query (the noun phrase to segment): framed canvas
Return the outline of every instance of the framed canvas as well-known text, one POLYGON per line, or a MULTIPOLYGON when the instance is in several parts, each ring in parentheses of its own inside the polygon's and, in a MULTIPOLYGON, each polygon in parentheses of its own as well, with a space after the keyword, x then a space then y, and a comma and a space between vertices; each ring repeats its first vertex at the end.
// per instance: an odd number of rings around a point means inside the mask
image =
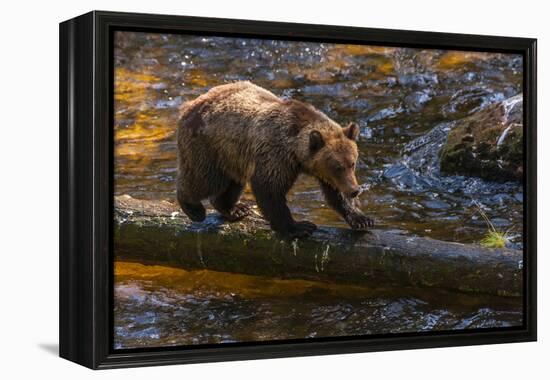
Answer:
POLYGON ((533 39, 94 11, 60 24, 60 356, 94 369, 121 367, 531 341, 536 340, 536 43, 533 39))

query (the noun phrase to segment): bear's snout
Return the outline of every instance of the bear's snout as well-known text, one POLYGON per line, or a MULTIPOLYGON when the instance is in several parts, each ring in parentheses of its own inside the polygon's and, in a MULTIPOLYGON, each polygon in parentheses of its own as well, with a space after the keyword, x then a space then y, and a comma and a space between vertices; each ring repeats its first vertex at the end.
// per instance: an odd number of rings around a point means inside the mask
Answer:
POLYGON ((351 172, 340 181, 340 188, 345 197, 349 198, 353 198, 357 197, 360 193, 360 188, 353 172, 351 172))

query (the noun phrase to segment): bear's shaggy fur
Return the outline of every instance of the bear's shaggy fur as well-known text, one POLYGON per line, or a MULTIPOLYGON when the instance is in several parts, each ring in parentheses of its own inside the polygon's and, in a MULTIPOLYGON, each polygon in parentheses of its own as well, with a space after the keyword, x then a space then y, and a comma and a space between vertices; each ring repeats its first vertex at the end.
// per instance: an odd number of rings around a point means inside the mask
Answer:
POLYGON ((282 100, 270 92, 249 82, 237 82, 215 87, 204 94, 182 106, 177 135, 179 169, 177 183, 177 199, 183 211, 194 221, 202 221, 205 217, 205 209, 200 201, 209 198, 213 207, 227 219, 233 221, 243 218, 251 211, 238 201, 246 183, 250 183, 258 205, 273 230, 288 236, 297 237, 310 234, 316 227, 313 223, 294 221, 286 202, 286 196, 299 174, 303 173, 317 177, 328 204, 340 214, 353 229, 364 230, 373 225, 372 220, 361 213, 352 200, 360 192, 354 172, 358 154, 355 140, 359 132, 358 127, 353 123, 343 128, 314 107, 295 100, 282 100))

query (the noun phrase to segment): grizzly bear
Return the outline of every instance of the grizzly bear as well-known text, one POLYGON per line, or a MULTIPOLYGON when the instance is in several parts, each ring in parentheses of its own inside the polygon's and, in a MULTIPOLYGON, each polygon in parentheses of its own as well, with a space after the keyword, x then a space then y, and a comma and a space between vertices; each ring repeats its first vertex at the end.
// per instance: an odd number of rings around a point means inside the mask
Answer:
POLYGON ((356 207, 353 200, 360 193, 354 171, 358 155, 356 140, 359 133, 359 127, 353 123, 343 128, 324 114, 311 106, 296 100, 283 100, 266 90, 249 82, 236 82, 215 87, 194 100, 183 104, 177 130, 178 160, 177 199, 184 213, 193 221, 204 221, 206 213, 201 201, 208 198, 215 209, 228 221, 236 221, 248 215, 251 210, 239 201, 243 188, 250 182, 257 204, 273 230, 285 236, 300 237, 310 235, 317 227, 308 221, 295 222, 287 205, 286 196, 300 173, 304 173, 317 179, 328 204, 355 230, 365 230, 373 225, 373 221, 356 207))

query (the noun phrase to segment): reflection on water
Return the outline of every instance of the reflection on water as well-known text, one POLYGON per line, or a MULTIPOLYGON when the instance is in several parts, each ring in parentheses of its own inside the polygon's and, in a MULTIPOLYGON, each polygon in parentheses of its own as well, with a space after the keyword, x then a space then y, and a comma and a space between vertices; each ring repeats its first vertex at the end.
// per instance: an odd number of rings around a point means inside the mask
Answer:
POLYGON ((393 333, 517 326, 521 324, 521 300, 515 298, 477 297, 431 290, 405 289, 377 289, 295 280, 280 280, 208 271, 192 271, 122 262, 117 262, 115 268, 116 279, 115 294, 115 348, 125 348, 269 340, 393 333))
MULTIPOLYGON (((176 168, 175 132, 179 106, 185 101, 193 99, 214 86, 236 80, 250 80, 284 97, 291 97, 311 103, 342 124, 354 120, 361 126, 359 180, 372 186, 361 197, 363 209, 374 216, 380 227, 385 226, 444 240, 467 242, 478 241, 486 226, 476 213, 472 199, 481 202, 487 214, 504 228, 522 232, 522 190, 519 184, 492 184, 477 180, 469 181, 467 191, 461 191, 463 177, 448 177, 446 181, 425 185, 401 177, 398 183, 386 171, 400 161, 404 145, 443 122, 459 119, 489 104, 520 93, 522 86, 522 57, 517 55, 309 43, 123 32, 115 36, 115 84, 116 194, 129 194, 137 198, 174 199, 176 168)), ((289 195, 291 210, 301 218, 308 218, 323 225, 346 226, 339 216, 325 205, 316 182, 302 177, 289 195)), ((517 234, 516 242, 521 242, 521 235, 517 234)))
MULTIPOLYGON (((523 192, 518 183, 498 184, 460 177, 424 178, 414 171, 413 157, 406 157, 406 144, 437 126, 460 119, 485 106, 520 93, 522 86, 522 57, 515 55, 259 40, 117 32, 115 38, 115 193, 146 199, 175 199, 176 155, 175 132, 179 106, 217 85, 238 80, 250 80, 282 97, 298 99, 312 104, 343 125, 352 120, 360 125, 358 180, 371 188, 361 195, 362 208, 376 219, 378 226, 449 241, 476 242, 486 230, 485 222, 477 215, 473 201, 478 201, 498 229, 511 229, 517 248, 521 247, 523 192)), ((302 281, 287 281, 204 271, 193 272, 117 262, 115 292, 115 346, 119 348, 262 340, 510 326, 521 324, 521 300, 495 297, 477 297, 434 290, 402 289, 370 289, 302 281)), ((316 182, 306 177, 300 179, 289 195, 290 207, 298 219, 309 219, 319 224, 346 227, 336 213, 325 205, 316 182)), ((243 196, 253 199, 250 190, 243 196)))

